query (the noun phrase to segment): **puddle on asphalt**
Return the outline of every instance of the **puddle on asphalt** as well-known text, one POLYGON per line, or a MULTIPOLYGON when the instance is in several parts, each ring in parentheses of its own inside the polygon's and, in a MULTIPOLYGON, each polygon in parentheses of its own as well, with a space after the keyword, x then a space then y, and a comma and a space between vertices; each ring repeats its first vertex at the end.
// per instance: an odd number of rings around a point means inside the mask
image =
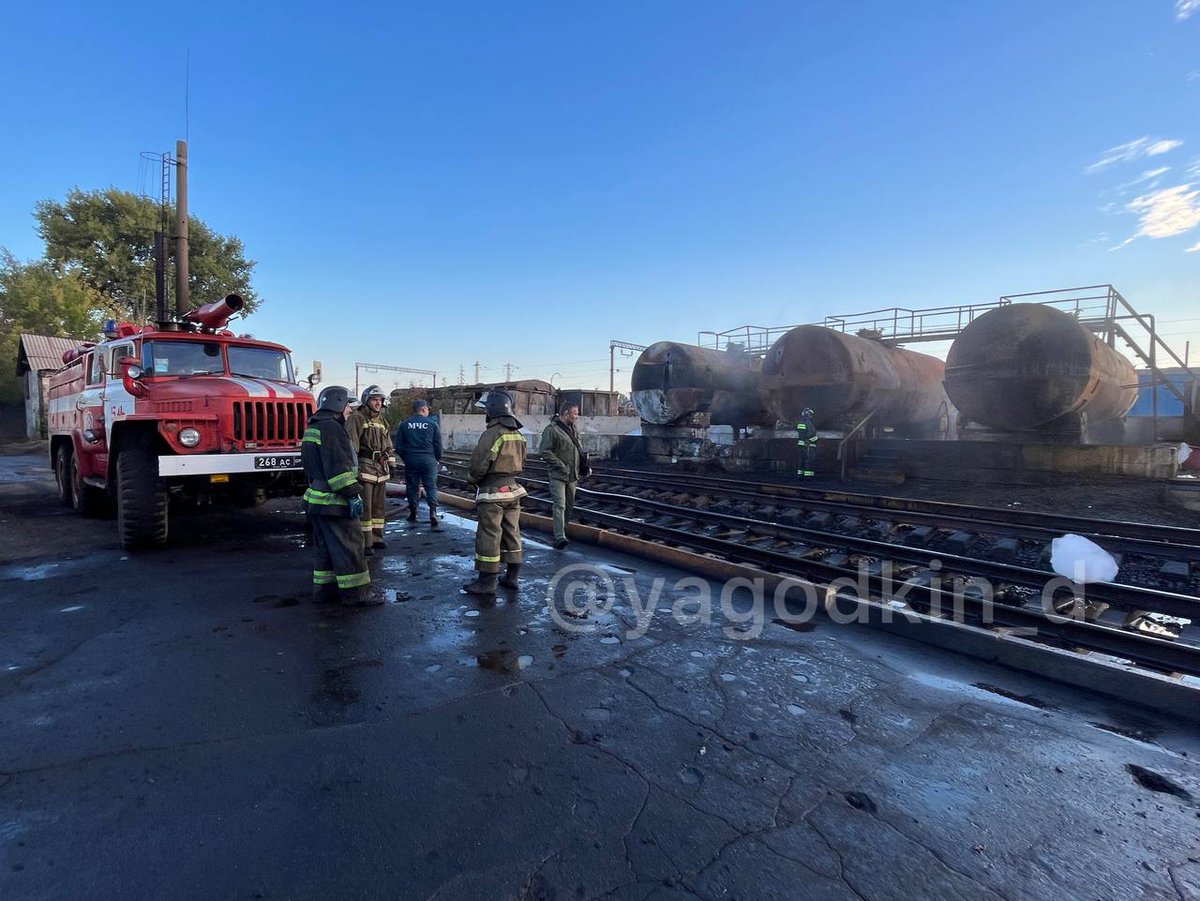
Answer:
POLYGON ((53 576, 60 567, 60 563, 48 563, 34 566, 10 568, 8 577, 0 576, 4 580, 37 581, 53 576))
POLYGON ((773 624, 778 625, 799 633, 804 633, 813 631, 817 628, 816 623, 810 621, 802 622, 795 622, 777 618, 772 620, 773 624))
POLYGON ((76 612, 84 609, 84 605, 75 605, 63 608, 59 611, 62 613, 67 613, 76 612))
POLYGON ((700 770, 694 767, 689 766, 679 770, 677 774, 681 782, 687 785, 698 785, 702 783, 704 777, 700 770))
POLYGON ((909 674, 911 678, 923 685, 934 688, 961 693, 970 694, 975 696, 1005 703, 1045 710, 1056 709, 1052 706, 1032 696, 1017 694, 987 683, 966 683, 925 673, 909 674))
POLYGON ((720 676, 721 680, 725 682, 731 682, 736 680, 737 676, 733 674, 727 673, 721 673, 720 676))
POLYGON ((503 672, 516 672, 532 665, 534 658, 530 655, 517 655, 509 649, 499 649, 478 654, 475 658, 476 665, 484 669, 503 672))
POLYGON ((620 640, 618 637, 609 635, 601 638, 599 643, 608 645, 615 644, 619 644, 620 640))
POLYGON ((412 600, 412 595, 405 591, 391 588, 383 588, 380 593, 387 604, 393 604, 404 603, 412 600))
POLYGON ((610 709, 600 707, 589 708, 584 711, 585 718, 593 722, 599 722, 608 721, 612 714, 610 709))
POLYGON ((796 716, 801 716, 806 713, 806 709, 789 703, 786 707, 788 712, 796 716))

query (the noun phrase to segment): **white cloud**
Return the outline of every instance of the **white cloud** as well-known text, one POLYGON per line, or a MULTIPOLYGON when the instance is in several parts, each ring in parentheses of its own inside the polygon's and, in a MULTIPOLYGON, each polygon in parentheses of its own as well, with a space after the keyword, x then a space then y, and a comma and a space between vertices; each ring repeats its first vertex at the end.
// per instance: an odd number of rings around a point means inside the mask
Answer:
POLYGON ((1189 164, 1186 170, 1186 173, 1189 178, 1200 179, 1200 157, 1195 157, 1189 164))
POLYGON ((1200 190, 1195 190, 1191 184, 1184 184, 1150 193, 1137 198, 1128 204, 1128 209, 1140 216, 1139 225, 1134 237, 1165 238, 1182 234, 1200 225, 1200 190))
POLYGON ((1200 0, 1176 0, 1176 17, 1178 21, 1183 21, 1187 19, 1192 15, 1200 10, 1200 0))
POLYGON ((1085 172, 1091 175, 1115 164, 1129 162, 1147 156, 1157 156, 1168 152, 1182 145, 1182 141, 1174 139, 1161 139, 1144 136, 1136 140, 1106 150, 1097 161, 1087 166, 1085 172))
POLYGON ((1167 140, 1157 141, 1147 148, 1146 153, 1147 156, 1157 156, 1183 145, 1183 141, 1179 140, 1171 139, 1167 140))
POLYGON ((1194 245, 1186 249, 1185 252, 1189 253, 1193 253, 1200 252, 1200 242, 1198 242, 1194 245))
POLYGON ((1157 189, 1163 175, 1170 171, 1170 167, 1161 167, 1143 172, 1137 178, 1102 192, 1100 198, 1112 196, 1121 197, 1127 196, 1135 187, 1144 186, 1143 190, 1157 189))

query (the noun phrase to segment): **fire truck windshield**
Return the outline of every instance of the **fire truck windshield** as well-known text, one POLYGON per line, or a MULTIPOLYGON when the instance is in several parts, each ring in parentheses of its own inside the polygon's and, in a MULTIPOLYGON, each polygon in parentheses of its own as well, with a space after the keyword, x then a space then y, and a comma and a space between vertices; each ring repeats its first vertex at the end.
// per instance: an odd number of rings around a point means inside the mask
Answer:
POLYGON ((233 375, 247 376, 271 380, 289 382, 293 381, 290 359, 287 354, 280 351, 265 348, 230 345, 228 351, 230 370, 233 375))
POLYGON ((225 374, 225 367, 220 344, 216 342, 156 340, 145 342, 143 355, 147 373, 152 376, 173 375, 179 376, 225 374))

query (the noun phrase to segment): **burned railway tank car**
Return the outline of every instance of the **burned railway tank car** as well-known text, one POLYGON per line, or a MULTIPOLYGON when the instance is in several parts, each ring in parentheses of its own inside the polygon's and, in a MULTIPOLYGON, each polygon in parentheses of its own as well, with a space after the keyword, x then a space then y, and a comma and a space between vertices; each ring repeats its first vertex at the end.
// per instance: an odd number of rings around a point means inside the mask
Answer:
POLYGON ((1133 365, 1122 355, 1108 346, 1070 314, 1046 305, 1022 303, 995 308, 972 321, 953 342, 947 357, 944 388, 965 419, 1002 431, 1044 430, 1081 423, 1083 413, 1091 423, 1120 419, 1137 399, 1138 381, 1133 365))
POLYGON ((651 345, 642 352, 635 364, 631 379, 632 399, 642 419, 649 423, 663 425, 679 422, 693 413, 709 414, 711 423, 738 427, 769 424, 774 420, 759 400, 759 379, 761 363, 758 358, 737 349, 721 351, 673 342, 663 341, 651 345))
POLYGON ((946 434, 955 415, 943 387, 944 363, 936 358, 820 326, 806 325, 794 328, 778 339, 768 352, 762 368, 762 398, 779 421, 795 424, 806 407, 812 407, 819 428, 850 428, 874 409, 873 426, 890 426, 905 434, 946 434))

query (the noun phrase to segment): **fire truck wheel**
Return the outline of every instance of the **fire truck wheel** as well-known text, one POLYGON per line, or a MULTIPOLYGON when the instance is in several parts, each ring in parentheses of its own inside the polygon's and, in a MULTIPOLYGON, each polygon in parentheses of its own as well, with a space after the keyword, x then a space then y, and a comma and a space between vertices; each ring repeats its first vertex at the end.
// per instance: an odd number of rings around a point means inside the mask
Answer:
POLYGON ((106 498, 102 490, 86 484, 83 479, 79 464, 78 458, 73 452, 70 456, 69 485, 71 498, 70 505, 80 514, 86 516, 97 516, 103 512, 106 504, 106 498))
POLYGON ((130 550, 148 548, 163 545, 167 539, 168 523, 168 496, 158 477, 156 457, 148 446, 132 445, 120 450, 117 461, 117 488, 118 528, 123 548, 130 550))
POLYGON ((58 449, 55 456, 55 464, 54 468, 57 486, 60 498, 65 505, 73 507, 71 476, 71 460, 73 455, 69 446, 63 443, 58 449))

